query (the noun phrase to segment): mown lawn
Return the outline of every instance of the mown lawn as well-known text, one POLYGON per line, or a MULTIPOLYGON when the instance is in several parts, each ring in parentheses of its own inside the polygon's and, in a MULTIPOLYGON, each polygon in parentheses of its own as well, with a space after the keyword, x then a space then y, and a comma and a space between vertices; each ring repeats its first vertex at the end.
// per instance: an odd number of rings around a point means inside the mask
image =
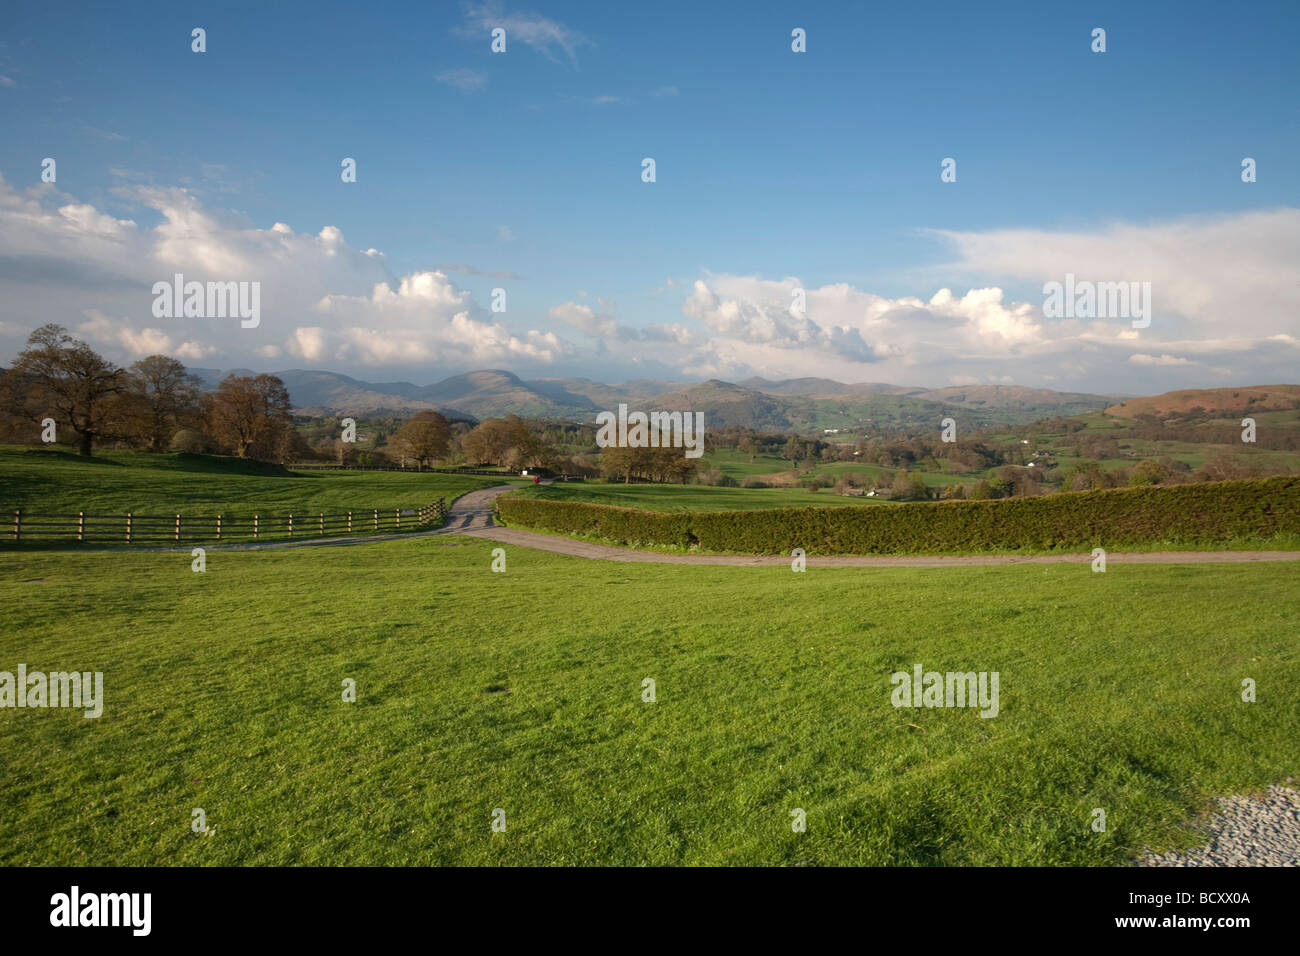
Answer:
POLYGON ((880 499, 839 495, 829 489, 816 492, 795 488, 748 489, 693 485, 623 484, 592 482, 559 482, 546 486, 525 486, 511 493, 526 497, 534 497, 552 500, 579 501, 644 509, 662 512, 744 510, 805 506, 876 506, 887 503, 880 499))
POLYGON ((192 573, 188 554, 0 554, 1 669, 104 671, 106 710, 97 721, 68 710, 0 710, 0 864, 1119 864, 1141 847, 1179 845, 1181 825, 1214 794, 1244 792, 1300 774, 1300 596, 1295 565, 1116 566, 1098 575, 1085 565, 836 570, 607 564, 508 547, 506 574, 490 572, 492 541, 447 537, 282 552, 209 552, 207 573, 192 573), (919 663, 927 669, 1000 672, 1000 714, 988 720, 967 709, 894 709, 889 676, 919 663), (204 809, 211 835, 190 832, 193 809, 204 809), (1257 681, 1258 702, 1241 702, 1241 680, 1257 681), (791 810, 806 810, 807 833, 791 832, 791 810), (343 679, 356 679, 357 702, 341 701, 343 679), (507 832, 490 831, 493 809, 505 809, 507 832), (657 702, 642 702, 643 679, 656 680, 657 702), (1091 829, 1094 808, 1106 811, 1106 832, 1091 829))
POLYGON ((87 460, 65 450, 2 446, 0 452, 0 519, 8 518, 17 507, 25 512, 121 515, 127 514, 195 516, 310 513, 417 508, 444 496, 448 501, 471 490, 503 483, 497 478, 412 472, 308 471, 280 474, 272 467, 231 458, 170 453, 157 455, 131 451, 104 451, 87 460))

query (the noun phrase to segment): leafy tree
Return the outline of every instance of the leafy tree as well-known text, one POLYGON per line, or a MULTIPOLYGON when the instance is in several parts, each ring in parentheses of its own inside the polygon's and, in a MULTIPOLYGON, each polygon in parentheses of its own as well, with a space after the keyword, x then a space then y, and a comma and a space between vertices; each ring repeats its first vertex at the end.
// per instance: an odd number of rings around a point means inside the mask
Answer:
POLYGON ((504 465, 512 470, 545 465, 554 455, 521 417, 512 414, 502 419, 489 419, 477 426, 462 438, 461 447, 466 457, 474 463, 504 465))
POLYGON ((1132 471, 1128 482, 1129 486, 1153 485, 1159 484, 1168 477, 1168 473, 1164 466, 1157 461, 1151 460, 1144 460, 1136 465, 1132 471))
POLYGON ((451 440, 451 430, 447 419, 436 411, 426 410, 418 413, 394 433, 390 443, 401 456, 412 458, 418 465, 431 464, 445 457, 451 440))
POLYGON ((95 352, 84 342, 71 337, 63 327, 48 323, 34 331, 6 379, 16 388, 25 389, 28 397, 27 408, 46 408, 78 435, 80 455, 90 457, 95 443, 112 436, 119 430, 122 410, 118 397, 127 388, 127 377, 124 371, 95 352))
POLYGON ((133 364, 127 378, 126 404, 128 430, 132 438, 155 453, 165 450, 172 435, 187 423, 193 423, 199 414, 201 379, 187 372, 183 363, 164 355, 156 354, 142 359, 133 364))
POLYGON ((928 498, 928 490, 923 480, 919 474, 899 470, 891 485, 891 497, 902 500, 916 500, 928 498))
POLYGON ((238 457, 273 461, 282 460, 289 447, 293 436, 290 399, 285 385, 278 377, 263 374, 251 377, 227 376, 210 397, 208 416, 210 433, 233 450, 238 457))
POLYGON ((1099 462, 1093 461, 1078 461, 1066 469, 1062 482, 1062 489, 1068 491, 1083 491, 1104 489, 1113 486, 1112 480, 1102 468, 1099 462))
POLYGON ((603 449, 600 458, 600 470, 602 476, 609 479, 622 478, 625 484, 630 483, 636 464, 634 455, 635 449, 619 446, 611 446, 603 449))

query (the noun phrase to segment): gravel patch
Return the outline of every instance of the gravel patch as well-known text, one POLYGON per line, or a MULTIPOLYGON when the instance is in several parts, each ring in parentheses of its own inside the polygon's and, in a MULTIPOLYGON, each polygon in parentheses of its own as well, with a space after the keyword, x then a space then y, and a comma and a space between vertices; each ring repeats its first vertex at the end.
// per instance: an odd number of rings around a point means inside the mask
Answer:
POLYGON ((1138 866, 1200 867, 1205 866, 1300 866, 1300 791, 1282 786, 1270 786, 1262 798, 1235 796, 1219 798, 1217 812, 1207 821, 1194 826, 1208 837, 1208 845, 1183 853, 1158 854, 1148 851, 1134 864, 1138 866))

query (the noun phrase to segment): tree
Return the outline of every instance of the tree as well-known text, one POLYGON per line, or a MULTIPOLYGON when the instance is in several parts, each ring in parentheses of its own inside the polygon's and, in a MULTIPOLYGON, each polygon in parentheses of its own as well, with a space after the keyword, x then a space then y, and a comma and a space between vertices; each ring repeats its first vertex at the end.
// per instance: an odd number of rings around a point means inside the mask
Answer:
POLYGON ((201 379, 187 372, 183 363, 164 355, 158 354, 141 359, 132 365, 128 378, 128 427, 133 436, 153 452, 166 451, 171 436, 187 423, 192 423, 199 412, 201 379))
POLYGON ((119 423, 121 408, 116 399, 127 387, 125 372, 95 352, 85 343, 70 336, 64 328, 55 324, 46 324, 32 333, 9 375, 16 387, 25 389, 34 405, 52 411, 79 436, 79 455, 90 457, 96 442, 110 436, 119 423))
POLYGON ((474 463, 505 465, 513 470, 528 467, 545 465, 553 456, 538 436, 532 432, 525 421, 518 416, 512 414, 503 419, 489 419, 477 426, 462 438, 461 447, 467 458, 474 463))
POLYGON ((899 470, 891 485, 891 498, 903 500, 914 500, 928 498, 928 490, 923 480, 919 474, 899 470))
POLYGON ((1153 485, 1159 484, 1168 477, 1168 473, 1164 466, 1157 461, 1147 459, 1138 463, 1133 470, 1128 481, 1130 486, 1153 485))
POLYGON ((602 450, 600 457, 600 470, 603 477, 610 478, 622 477, 625 484, 629 483, 636 467, 636 463, 634 453, 637 449, 621 446, 611 446, 602 450))
POLYGON ((292 429, 291 406, 287 389, 278 377, 264 374, 253 377, 226 376, 211 396, 208 417, 212 435, 235 451, 238 457, 272 461, 281 459, 288 446, 292 429))
POLYGON ((426 410, 418 413, 394 433, 390 442, 400 455, 414 459, 419 466, 425 463, 432 465, 435 460, 445 457, 451 438, 451 429, 445 417, 433 410, 426 410))

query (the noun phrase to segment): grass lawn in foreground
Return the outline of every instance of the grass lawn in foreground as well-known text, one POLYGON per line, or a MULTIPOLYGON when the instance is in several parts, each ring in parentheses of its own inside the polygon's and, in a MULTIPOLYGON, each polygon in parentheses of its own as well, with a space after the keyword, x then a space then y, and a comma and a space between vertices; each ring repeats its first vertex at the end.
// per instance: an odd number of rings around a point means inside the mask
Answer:
POLYGON ((106 709, 97 721, 70 710, 0 709, 0 864, 1118 864, 1141 848, 1187 845, 1180 827, 1215 794, 1246 792, 1300 774, 1300 596, 1295 565, 1118 566, 1100 575, 1081 565, 900 569, 743 568, 600 563, 507 546, 508 572, 490 572, 492 541, 450 536, 334 548, 208 554, 207 573, 192 573, 188 554, 0 554, 0 597, 6 610, 0 669, 103 671, 106 709), (999 671, 1000 714, 986 720, 970 709, 894 709, 889 676, 919 663, 927 670, 999 671), (212 835, 191 833, 192 810, 203 807, 212 835), (807 833, 791 832, 791 810, 807 811, 807 833), (1241 702, 1241 681, 1257 681, 1258 702, 1241 702), (507 832, 490 832, 493 809, 506 810, 507 832), (343 679, 356 679, 357 703, 341 701, 343 679), (643 679, 656 680, 656 703, 642 702, 643 679), (1107 811, 1105 833, 1090 829, 1095 807, 1107 811))

